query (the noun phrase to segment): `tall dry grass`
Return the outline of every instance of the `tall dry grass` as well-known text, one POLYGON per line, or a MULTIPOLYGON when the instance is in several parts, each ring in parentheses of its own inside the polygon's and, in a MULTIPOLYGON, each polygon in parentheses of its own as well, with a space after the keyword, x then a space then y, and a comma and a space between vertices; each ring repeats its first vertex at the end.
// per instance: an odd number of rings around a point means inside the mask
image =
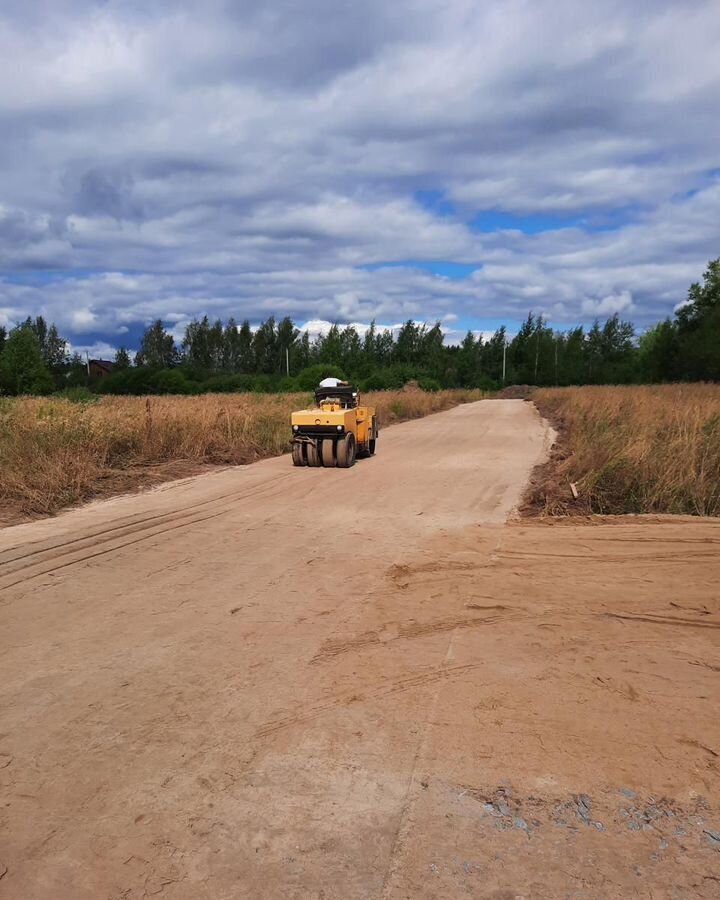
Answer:
MULTIPOLYGON (((290 411, 310 404, 310 394, 210 394, 201 396, 103 397, 93 402, 79 403, 59 398, 36 398, 0 399, 0 518, 11 519, 13 514, 51 514, 64 507, 100 495, 119 492, 153 480, 163 480, 204 464, 240 464, 283 453, 288 449, 290 411)), ((480 391, 442 391, 435 393, 396 391, 365 395, 364 400, 377 406, 381 427, 422 416, 483 397, 480 391)))
POLYGON ((560 457, 550 467, 547 478, 535 488, 536 501, 540 490, 547 511, 553 514, 575 508, 600 513, 675 513, 714 516, 720 515, 720 385, 689 384, 633 387, 586 387, 537 390, 532 394, 541 411, 558 422, 563 432, 560 457), (580 497, 578 504, 568 504, 569 482, 576 482, 580 497), (565 486, 559 491, 552 491, 551 479, 565 486))

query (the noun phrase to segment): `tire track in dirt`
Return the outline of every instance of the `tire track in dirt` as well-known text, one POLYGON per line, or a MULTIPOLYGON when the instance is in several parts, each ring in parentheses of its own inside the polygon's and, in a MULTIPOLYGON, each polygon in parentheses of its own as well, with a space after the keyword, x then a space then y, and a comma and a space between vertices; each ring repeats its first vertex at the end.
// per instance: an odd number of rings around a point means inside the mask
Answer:
MULTIPOLYGON (((372 631, 347 639, 329 639, 311 659, 311 664, 316 664, 332 659, 345 653, 358 651, 373 645, 377 646, 400 640, 405 640, 423 637, 434 634, 486 625, 492 625, 517 616, 507 615, 481 616, 447 618, 424 623, 414 622, 403 624, 391 624, 381 631, 372 631)), ((506 612, 507 607, 499 605, 485 608, 506 612)))
MULTIPOLYGON (((679 560, 695 559, 700 561, 707 560, 715 560, 717 556, 717 551, 710 549, 694 551, 682 549, 675 552, 656 552, 647 554, 636 553, 633 558, 637 561, 662 562, 672 562, 679 560)), ((506 551, 502 554, 507 558, 521 560, 527 558, 548 558, 548 557, 530 550, 519 550, 517 551, 506 551)), ((622 563, 626 562, 626 557, 621 554, 614 554, 594 553, 592 557, 594 562, 615 562, 622 563)), ((562 560, 582 560, 587 559, 587 554, 552 553, 549 558, 562 560)))
POLYGON ((125 516, 114 524, 105 524, 99 531, 91 531, 65 541, 59 541, 43 546, 47 541, 31 542, 10 547, 0 552, 0 567, 44 553, 82 543, 101 540, 106 537, 111 540, 112 533, 154 522, 161 524, 162 520, 173 521, 186 513, 190 513, 203 507, 220 503, 224 501, 236 501, 242 499, 249 499, 270 492, 277 487, 278 482, 287 480, 288 475, 284 475, 270 484, 262 482, 259 486, 234 491, 181 507, 166 513, 158 513, 148 516, 125 516), (33 548, 28 552, 10 556, 12 552, 25 547, 33 548))
POLYGON ((271 484, 265 484, 255 489, 247 489, 193 504, 173 512, 138 518, 135 522, 122 524, 66 541, 57 542, 47 547, 37 548, 28 553, 0 560, 0 590, 7 590, 30 580, 98 557, 173 531, 214 519, 236 510, 238 502, 249 499, 256 500, 282 490, 282 482, 288 475, 271 484), (211 508, 225 502, 224 506, 216 511, 211 508), (96 552, 85 553, 90 549, 96 552))
POLYGON ((625 614, 610 612, 601 613, 602 618, 611 618, 626 621, 655 624, 660 625, 669 625, 679 627, 704 628, 715 629, 720 628, 720 622, 699 621, 688 618, 659 615, 625 614))
POLYGON ((280 731, 299 725, 305 725, 325 713, 338 707, 370 700, 378 700, 441 681, 458 677, 476 668, 478 664, 466 664, 453 667, 435 669, 425 672, 419 672, 391 683, 335 695, 322 702, 314 704, 309 708, 271 719, 256 729, 254 736, 256 740, 266 738, 280 731))

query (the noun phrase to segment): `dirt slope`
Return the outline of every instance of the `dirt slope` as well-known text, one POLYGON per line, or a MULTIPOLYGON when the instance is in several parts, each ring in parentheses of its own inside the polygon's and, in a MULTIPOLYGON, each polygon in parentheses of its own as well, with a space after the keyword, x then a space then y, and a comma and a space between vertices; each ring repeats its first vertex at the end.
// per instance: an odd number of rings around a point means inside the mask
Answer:
POLYGON ((52 520, 0 531, 0 898, 31 900, 310 898, 716 897, 720 883, 720 823, 717 783, 720 741, 717 711, 720 525, 711 521, 583 526, 504 525, 533 464, 545 454, 551 436, 529 403, 497 401, 467 406, 391 429, 382 436, 378 457, 348 471, 293 470, 285 458, 188 480, 145 495, 99 503, 52 520))

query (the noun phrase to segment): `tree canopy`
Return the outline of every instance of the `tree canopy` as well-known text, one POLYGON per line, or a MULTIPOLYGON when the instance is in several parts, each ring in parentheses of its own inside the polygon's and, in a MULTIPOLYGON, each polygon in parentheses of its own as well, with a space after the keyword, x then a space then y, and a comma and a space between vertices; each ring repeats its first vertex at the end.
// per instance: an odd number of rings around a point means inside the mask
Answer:
POLYGON ((0 358, 0 391, 10 395, 50 393, 53 389, 53 380, 47 365, 43 357, 41 344, 34 329, 26 323, 12 331, 5 341, 0 358))

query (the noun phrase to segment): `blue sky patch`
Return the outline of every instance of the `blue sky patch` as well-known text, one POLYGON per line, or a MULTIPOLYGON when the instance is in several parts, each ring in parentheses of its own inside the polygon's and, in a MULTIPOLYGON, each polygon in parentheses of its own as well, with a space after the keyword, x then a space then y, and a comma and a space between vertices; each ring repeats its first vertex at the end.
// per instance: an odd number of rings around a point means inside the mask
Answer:
POLYGON ((499 210, 490 210, 479 213, 470 223, 470 227, 475 231, 489 233, 504 230, 518 230, 525 234, 534 234, 566 228, 582 226, 585 221, 581 218, 550 214, 534 214, 526 215, 516 214, 499 210))
POLYGON ((101 273, 94 269, 70 269, 66 270, 48 269, 39 269, 24 271, 13 271, 0 273, 0 280, 13 284, 40 286, 76 278, 87 278, 101 273))
POLYGON ((482 268, 482 263, 462 263, 450 261, 404 260, 397 261, 386 261, 361 265, 357 268, 367 271, 375 271, 385 268, 401 268, 416 269, 428 272, 432 274, 455 279, 467 278, 472 272, 482 268))
POLYGON ((456 209, 453 203, 447 199, 445 192, 441 190, 419 190, 414 193, 414 200, 424 208, 436 216, 445 217, 456 215, 456 209))

